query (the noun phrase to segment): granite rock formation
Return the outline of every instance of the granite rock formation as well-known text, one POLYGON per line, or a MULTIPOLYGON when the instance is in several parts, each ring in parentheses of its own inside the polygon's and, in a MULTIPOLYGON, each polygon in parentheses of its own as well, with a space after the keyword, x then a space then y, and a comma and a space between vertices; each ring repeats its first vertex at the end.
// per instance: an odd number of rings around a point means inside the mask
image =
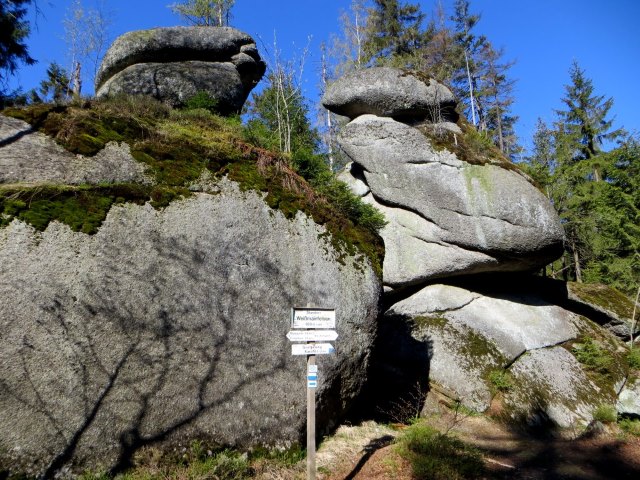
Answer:
POLYGON ((187 100, 200 92, 205 92, 217 102, 216 109, 223 114, 239 113, 250 92, 263 76, 266 67, 258 52, 253 39, 248 35, 230 27, 197 27, 171 27, 129 32, 117 38, 105 55, 97 75, 95 88, 97 97, 117 94, 148 95, 175 107, 184 105, 187 100))

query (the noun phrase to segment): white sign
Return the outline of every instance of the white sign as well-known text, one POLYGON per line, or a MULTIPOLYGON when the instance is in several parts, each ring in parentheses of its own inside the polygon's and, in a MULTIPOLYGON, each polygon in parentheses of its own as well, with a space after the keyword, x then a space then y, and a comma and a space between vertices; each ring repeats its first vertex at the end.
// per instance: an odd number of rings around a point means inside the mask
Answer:
POLYGON ((297 329, 335 329, 335 310, 331 309, 307 309, 295 308, 292 313, 292 328, 297 329))
POLYGON ((338 335, 335 330, 291 330, 286 335, 289 340, 293 342, 333 341, 337 339, 338 335))
POLYGON ((317 380, 308 380, 307 383, 307 387, 310 388, 317 388, 317 380))
POLYGON ((307 370, 308 374, 317 374, 318 370, 318 365, 312 364, 314 365, 309 365, 307 366, 307 370))
POLYGON ((313 355, 330 354, 335 352, 334 346, 329 343, 314 343, 310 344, 292 344, 292 355, 313 355))

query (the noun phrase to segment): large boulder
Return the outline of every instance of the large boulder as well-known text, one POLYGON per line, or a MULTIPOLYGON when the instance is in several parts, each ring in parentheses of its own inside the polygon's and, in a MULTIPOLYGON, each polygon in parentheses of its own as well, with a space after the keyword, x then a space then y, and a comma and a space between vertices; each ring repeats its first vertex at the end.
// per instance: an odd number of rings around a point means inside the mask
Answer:
POLYGON ((407 384, 426 375, 431 388, 426 405, 433 406, 435 396, 448 396, 450 403, 459 402, 466 407, 480 412, 487 411, 498 395, 503 405, 501 415, 508 420, 531 424, 546 421, 563 428, 589 424, 596 408, 603 404, 613 405, 628 373, 619 341, 579 315, 547 302, 539 295, 528 290, 526 282, 519 288, 512 285, 506 288, 495 282, 490 295, 470 286, 438 284, 431 285, 394 304, 383 316, 380 357, 389 365, 380 371, 396 371, 401 363, 407 384), (573 354, 584 346, 582 342, 596 342, 610 359, 607 374, 596 374, 573 354), (409 359, 406 352, 413 352, 409 359))
POLYGON ((253 39, 249 35, 229 27, 169 27, 130 32, 118 37, 105 55, 96 78, 96 93, 98 97, 122 93, 152 96, 173 106, 181 106, 198 92, 206 92, 217 101, 217 110, 223 114, 239 112, 251 90, 263 76, 266 67, 259 55, 253 39))
POLYGON ((68 226, 54 221, 41 233, 17 219, 0 230, 0 379, 0 465, 11 471, 50 475, 64 465, 96 468, 125 467, 136 449, 149 445, 173 445, 196 438, 225 445, 250 446, 261 444, 286 446, 305 438, 305 361, 292 355, 286 334, 290 326, 290 307, 310 305, 336 309, 338 333, 337 354, 319 356, 318 431, 322 433, 341 419, 367 380, 367 366, 375 330, 380 282, 367 262, 335 251, 324 229, 299 212, 292 220, 269 208, 259 193, 241 191, 234 182, 224 181, 158 211, 149 205, 123 204, 113 207, 95 236, 72 232, 68 226))
POLYGON ((363 171, 363 176, 375 202, 383 206, 390 224, 382 232, 389 260, 385 263, 384 280, 386 285, 397 287, 420 283, 432 278, 488 271, 519 271, 537 268, 558 257, 562 250, 563 231, 556 213, 546 197, 515 169, 492 163, 474 164, 458 159, 456 155, 446 150, 436 150, 426 136, 418 129, 390 118, 362 115, 344 126, 338 140, 346 153, 363 171), (399 260, 403 258, 418 258, 418 263, 399 260), (454 252, 452 256, 446 256, 446 252, 454 252))
POLYGON ((352 119, 364 114, 371 114, 384 117, 396 117, 431 120, 441 122, 457 120, 455 97, 450 90, 433 79, 415 72, 401 70, 388 67, 375 67, 354 71, 333 82, 327 89, 322 99, 323 105, 329 110, 352 119))

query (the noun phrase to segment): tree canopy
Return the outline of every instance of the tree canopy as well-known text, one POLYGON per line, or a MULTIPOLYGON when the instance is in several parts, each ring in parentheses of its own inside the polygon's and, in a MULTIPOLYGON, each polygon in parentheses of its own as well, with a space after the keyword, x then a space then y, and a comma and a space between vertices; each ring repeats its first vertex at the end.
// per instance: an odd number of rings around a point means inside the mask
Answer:
POLYGON ((236 0, 185 0, 169 6, 173 11, 181 16, 190 23, 194 25, 209 26, 228 26, 231 18, 231 10, 236 0))

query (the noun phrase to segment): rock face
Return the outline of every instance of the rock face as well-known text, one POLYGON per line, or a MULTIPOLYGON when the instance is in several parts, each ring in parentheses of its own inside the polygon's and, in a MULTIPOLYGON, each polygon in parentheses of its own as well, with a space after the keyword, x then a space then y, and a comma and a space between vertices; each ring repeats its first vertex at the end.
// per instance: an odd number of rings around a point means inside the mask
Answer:
MULTIPOLYGON (((360 170, 364 183, 372 193, 367 200, 385 212, 389 224, 382 232, 387 254, 384 267, 384 284, 394 288, 423 283, 433 278, 489 271, 519 271, 535 269, 556 258, 562 251, 563 231, 556 214, 548 200, 522 175, 515 170, 491 163, 473 164, 459 159, 450 151, 437 151, 426 136, 418 129, 390 118, 364 114, 347 124, 340 133, 339 142, 345 152, 360 170)), ((356 191, 361 193, 366 190, 360 187, 356 191)))
POLYGON ((16 219, 0 231, 0 379, 0 464, 36 475, 68 463, 95 468, 126 464, 135 449, 147 445, 184 443, 196 438, 229 445, 286 445, 302 440, 305 426, 305 361, 291 355, 287 335, 291 306, 308 304, 337 309, 338 354, 319 357, 318 421, 321 432, 339 420, 367 380, 366 371, 374 333, 380 284, 372 269, 348 256, 341 264, 323 229, 301 214, 290 220, 270 209, 256 192, 241 192, 233 182, 224 181, 207 193, 198 193, 158 211, 147 205, 126 204, 113 207, 99 231, 93 236, 72 232, 67 226, 53 221, 42 234, 16 219))
POLYGON ((179 106, 199 92, 206 92, 217 101, 218 112, 225 114, 239 112, 251 90, 263 76, 266 67, 259 55, 253 39, 246 34, 230 27, 199 27, 172 27, 130 32, 117 38, 105 55, 96 78, 96 93, 97 97, 122 93, 137 95, 150 95, 173 106, 179 106))
POLYGON ((122 182, 150 183, 151 179, 145 173, 144 165, 135 161, 130 152, 129 144, 112 142, 103 150, 93 157, 87 157, 70 153, 56 143, 53 139, 39 132, 34 132, 30 125, 20 120, 0 115, 0 137, 2 144, 0 151, 0 184, 13 183, 25 183, 90 184, 122 182))

